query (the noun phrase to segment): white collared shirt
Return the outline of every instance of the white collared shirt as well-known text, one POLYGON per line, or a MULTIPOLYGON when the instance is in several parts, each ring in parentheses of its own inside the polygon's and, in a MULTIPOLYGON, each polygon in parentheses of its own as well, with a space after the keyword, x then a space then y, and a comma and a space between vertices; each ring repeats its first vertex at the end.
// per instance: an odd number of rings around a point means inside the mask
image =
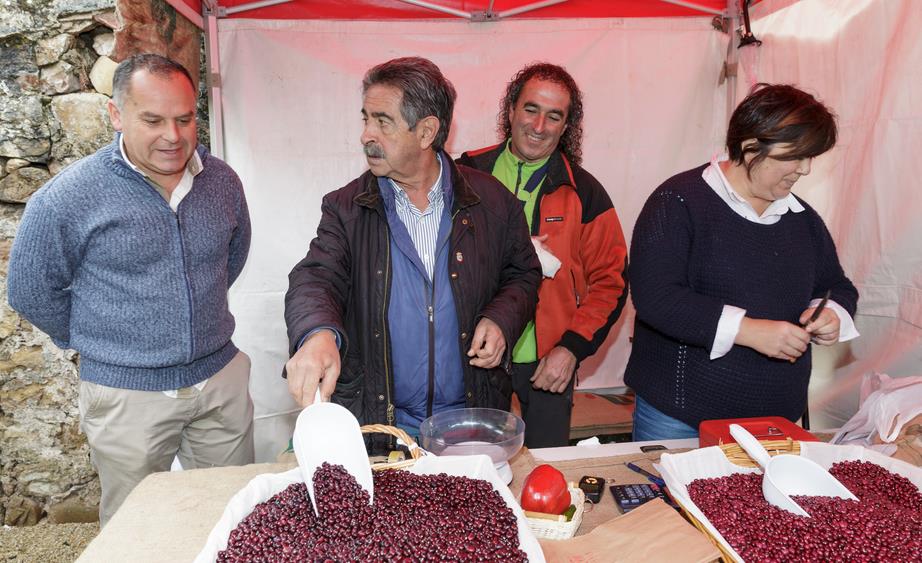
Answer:
MULTIPOLYGON (((176 213, 179 205, 182 200, 192 189, 194 177, 202 171, 203 165, 197 151, 193 151, 193 155, 188 162, 182 177, 169 196, 168 203, 173 212, 176 213)), ((158 193, 166 199, 166 192, 144 172, 129 159, 125 150, 123 135, 119 135, 119 145, 122 157, 129 166, 157 188, 158 193)), ((184 398, 188 396, 185 388, 176 390, 164 390, 164 394, 172 398, 179 398, 181 391, 184 398)), ((193 385, 198 391, 202 391, 209 380, 207 379, 193 385)))
MULTIPOLYGON (((191 158, 189 159, 182 177, 171 193, 167 200, 165 192, 161 187, 158 191, 167 201, 172 210, 176 212, 181 201, 192 189, 194 177, 198 175, 203 169, 203 165, 198 152, 194 150, 191 158)), ((129 159, 125 150, 124 141, 124 135, 119 135, 119 144, 122 157, 125 161, 132 169, 140 174, 147 180, 156 184, 146 173, 139 168, 129 159)))
MULTIPOLYGON (((702 173, 702 178, 723 201, 738 215, 752 222, 764 225, 772 225, 778 222, 787 212, 799 213, 806 209, 791 192, 784 198, 773 201, 760 216, 749 202, 733 189, 720 167, 719 163, 728 160, 729 156, 725 153, 713 157, 710 164, 702 173)), ((717 359, 728 353, 733 346, 746 310, 732 305, 724 305, 718 324, 709 359, 717 359)), ((829 300, 826 306, 836 313, 840 320, 839 342, 844 342, 855 338, 859 335, 853 319, 841 305, 829 300)), ((815 307, 820 303, 821 299, 815 299, 810 302, 809 307, 815 307)))

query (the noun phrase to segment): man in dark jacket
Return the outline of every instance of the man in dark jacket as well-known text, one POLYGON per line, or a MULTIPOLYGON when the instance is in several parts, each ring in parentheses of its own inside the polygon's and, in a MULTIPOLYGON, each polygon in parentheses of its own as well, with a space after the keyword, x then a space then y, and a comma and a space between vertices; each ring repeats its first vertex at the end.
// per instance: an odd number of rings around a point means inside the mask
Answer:
POLYGON ((583 115, 582 94, 570 74, 560 66, 544 63, 527 65, 508 83, 498 123, 504 141, 498 145, 466 153, 457 162, 494 175, 520 200, 543 262, 553 263, 545 269, 537 312, 513 350, 513 383, 526 425, 525 443, 530 448, 568 445, 575 373, 579 363, 597 351, 622 311, 627 295, 627 247, 612 201, 600 183, 580 166, 583 115))
POLYGON ((363 132, 361 140, 370 170, 344 187, 324 197, 320 225, 306 257, 290 272, 285 314, 292 358, 286 363, 289 391, 302 406, 313 403, 316 393, 350 409, 362 423, 398 425, 416 435, 421 421, 436 412, 465 406, 509 409, 512 389, 509 376, 511 348, 534 313, 541 273, 519 203, 489 175, 456 164, 442 151, 449 132, 455 96, 454 88, 433 63, 422 58, 401 58, 373 67, 363 79, 363 132))

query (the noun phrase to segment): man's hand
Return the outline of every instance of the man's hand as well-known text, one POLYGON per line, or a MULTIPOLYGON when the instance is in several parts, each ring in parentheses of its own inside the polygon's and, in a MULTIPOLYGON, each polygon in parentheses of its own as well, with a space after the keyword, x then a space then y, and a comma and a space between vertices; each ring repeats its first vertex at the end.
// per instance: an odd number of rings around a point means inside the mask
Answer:
POLYGON ((566 390, 574 373, 577 362, 575 356, 567 349, 561 346, 557 346, 550 351, 540 362, 531 380, 533 387, 554 393, 561 393, 566 390))
POLYGON ((302 408, 313 403, 319 385, 321 395, 324 400, 328 400, 335 388, 336 382, 340 374, 340 356, 335 337, 332 331, 324 329, 319 331, 308 338, 286 364, 286 368, 289 391, 302 408))
POLYGON ((484 316, 477 325, 474 332, 471 347, 466 354, 472 358, 469 362, 472 366, 488 369, 498 366, 501 361, 506 348, 505 338, 499 326, 493 321, 484 316))
MULTIPOLYGON (((839 317, 834 311, 829 308, 825 308, 820 314, 819 318, 803 328, 812 335, 813 342, 822 345, 832 345, 839 341, 840 323, 839 317)), ((816 308, 811 307, 804 311, 799 319, 801 323, 806 323, 816 308)))
POLYGON ((810 333, 798 326, 784 321, 777 321, 744 317, 742 321, 736 338, 735 343, 752 348, 769 357, 793 362, 805 352, 810 342, 810 333))

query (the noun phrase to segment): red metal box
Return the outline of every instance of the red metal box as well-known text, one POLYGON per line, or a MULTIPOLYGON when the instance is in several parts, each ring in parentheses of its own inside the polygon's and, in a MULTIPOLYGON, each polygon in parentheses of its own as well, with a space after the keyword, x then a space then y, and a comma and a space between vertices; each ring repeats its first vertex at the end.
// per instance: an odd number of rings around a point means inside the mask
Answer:
POLYGON ((727 444, 736 442, 729 433, 729 425, 734 423, 742 426, 759 440, 784 440, 789 437, 799 441, 819 441, 814 435, 786 419, 782 417, 755 417, 750 418, 707 420, 700 423, 699 430, 699 447, 727 444))

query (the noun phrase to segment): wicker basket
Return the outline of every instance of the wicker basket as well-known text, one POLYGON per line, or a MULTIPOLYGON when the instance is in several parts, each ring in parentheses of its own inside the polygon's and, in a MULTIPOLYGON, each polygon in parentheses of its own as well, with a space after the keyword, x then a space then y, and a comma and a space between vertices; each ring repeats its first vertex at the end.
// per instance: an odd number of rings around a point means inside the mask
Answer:
POLYGON ((580 488, 571 486, 569 490, 571 497, 571 502, 575 507, 575 512, 570 521, 563 521, 541 518, 526 517, 529 527, 538 538, 546 539, 561 540, 572 538, 576 533, 581 523, 584 511, 585 497, 584 492, 580 488))
MULTIPOLYGON (((770 456, 783 454, 796 455, 800 455, 800 441, 793 440, 790 438, 783 440, 777 440, 759 441, 768 452, 770 456)), ((722 449, 728 460, 737 465, 745 467, 759 467, 758 463, 747 454, 738 443, 731 443, 729 444, 720 444, 720 448, 722 449)))
POLYGON ((375 471, 398 469, 403 469, 412 466, 423 455, 423 451, 409 435, 403 430, 396 427, 380 424, 363 425, 359 428, 363 434, 380 433, 387 434, 395 437, 402 441, 408 448, 411 458, 405 460, 394 462, 381 462, 372 464, 371 469, 375 471))
MULTIPOLYGON (((736 557, 712 535, 710 531, 681 504, 677 502, 684 517, 710 540, 721 553, 721 559, 726 562, 742 562, 736 557)), ((753 459, 736 443, 720 444, 721 449, 730 462, 743 467, 759 467, 758 463, 753 459)), ((771 456, 783 454, 800 455, 800 441, 788 439, 782 440, 759 441, 771 456)))

